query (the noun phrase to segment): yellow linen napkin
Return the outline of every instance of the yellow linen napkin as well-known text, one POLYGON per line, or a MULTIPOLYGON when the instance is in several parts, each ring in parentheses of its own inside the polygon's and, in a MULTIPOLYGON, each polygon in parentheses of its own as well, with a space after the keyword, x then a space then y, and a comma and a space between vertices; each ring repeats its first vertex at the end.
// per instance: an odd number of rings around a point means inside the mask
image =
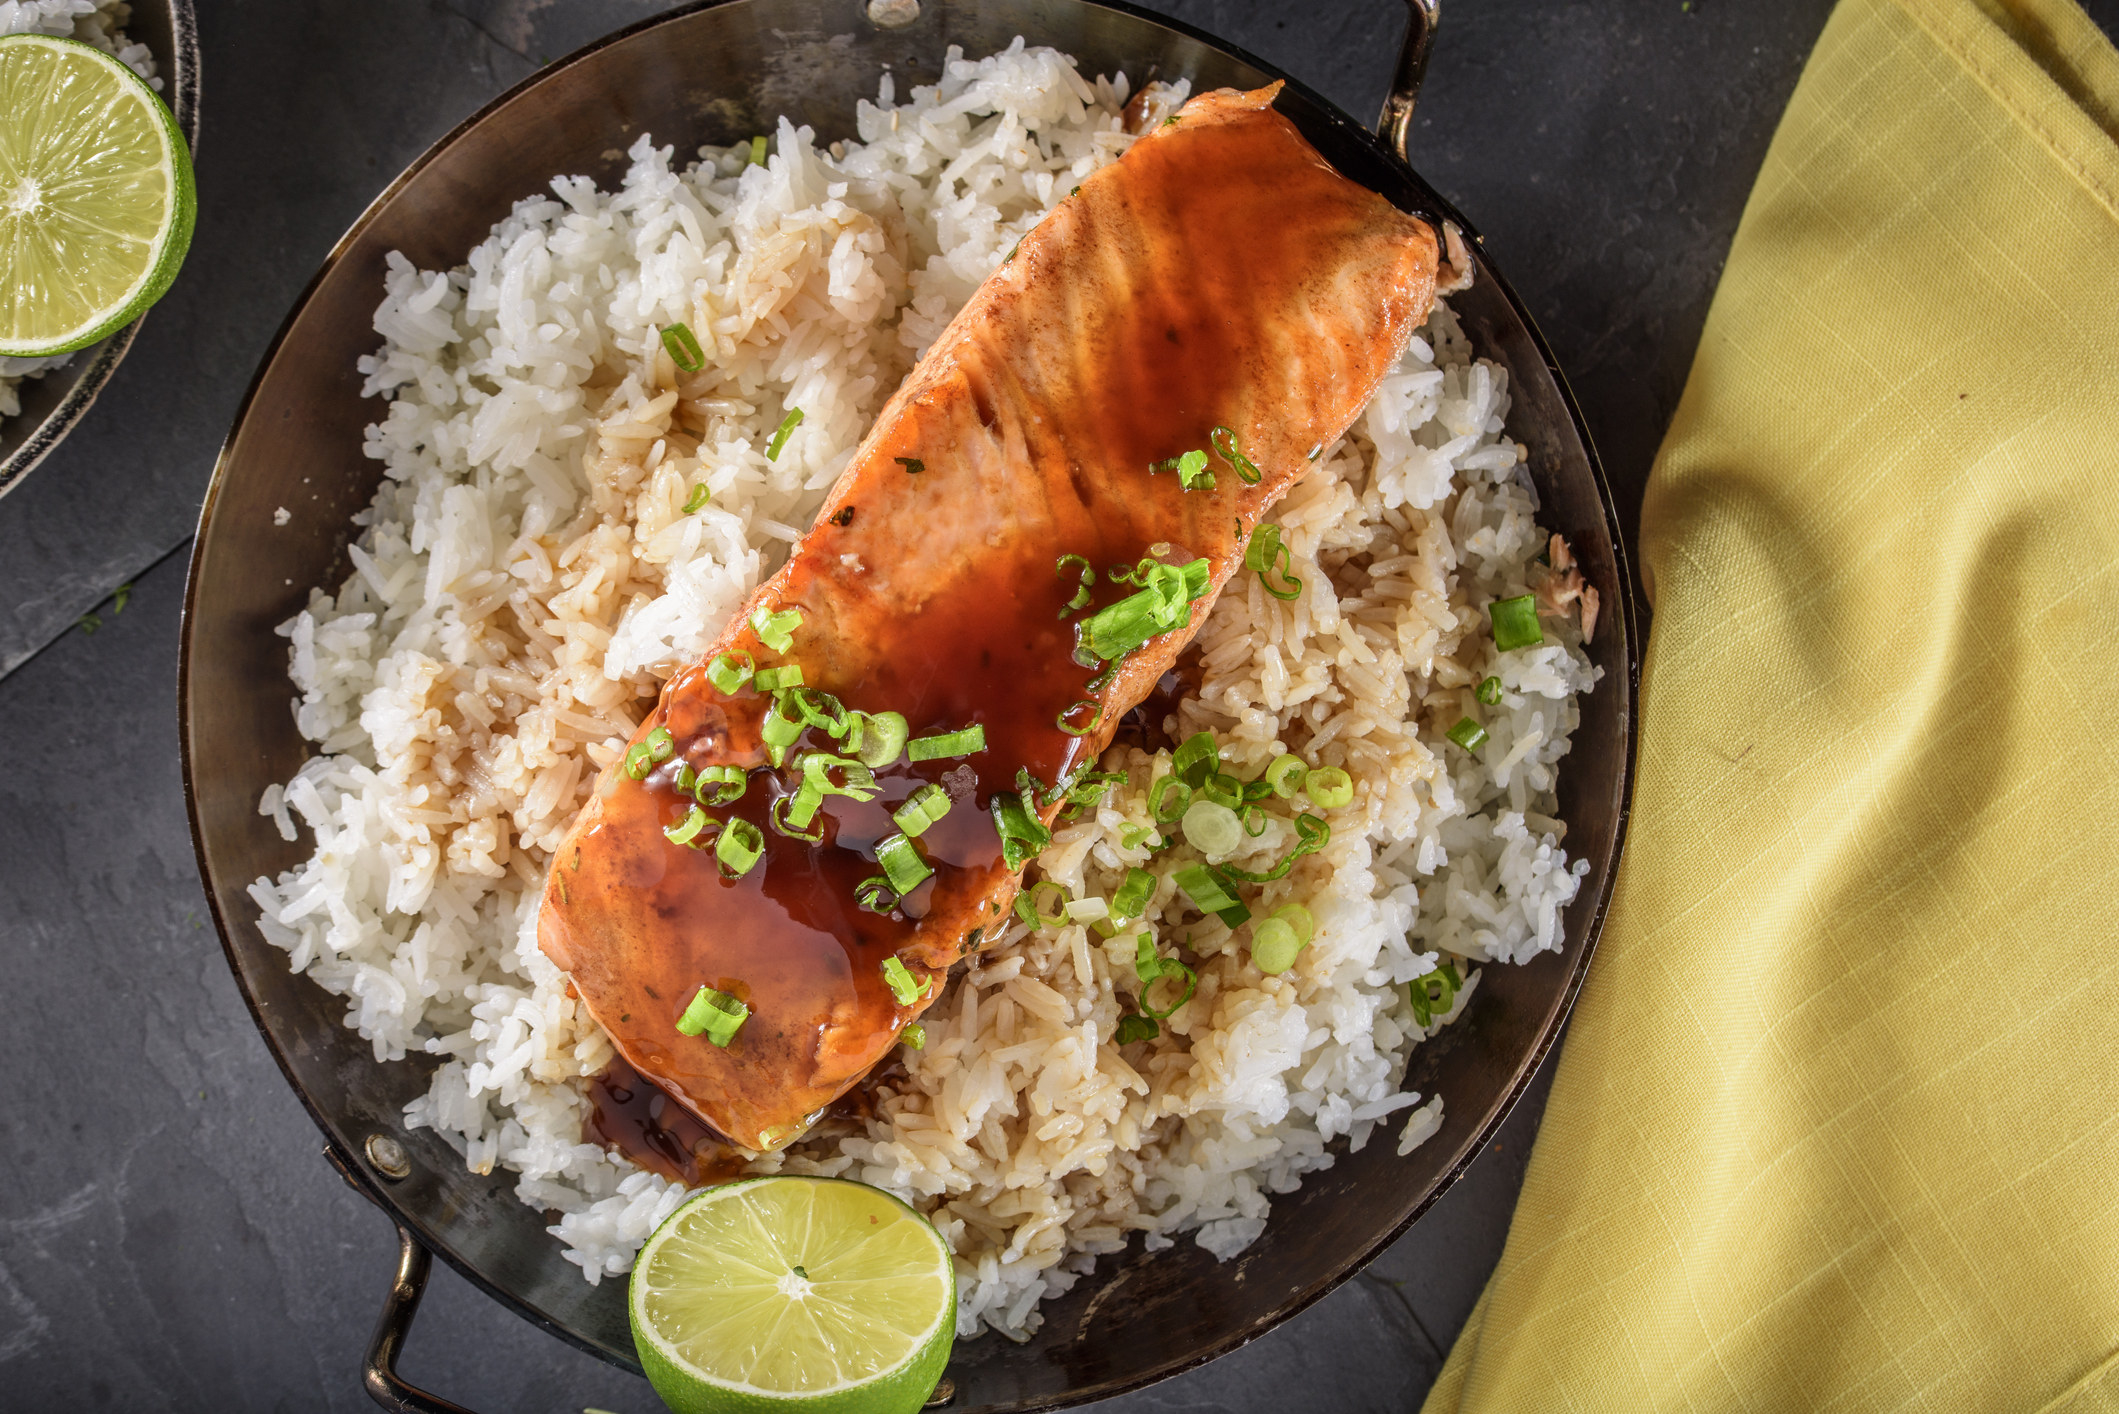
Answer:
POLYGON ((1428 1411, 2119 1409, 2119 409, 2119 56, 2069 0, 1841 0, 1808 64, 1746 210, 1684 396, 1649 486, 1641 542, 1656 611, 1644 682, 1635 825, 1612 913, 1567 1043, 1504 1256, 1426 1405, 1428 1411))

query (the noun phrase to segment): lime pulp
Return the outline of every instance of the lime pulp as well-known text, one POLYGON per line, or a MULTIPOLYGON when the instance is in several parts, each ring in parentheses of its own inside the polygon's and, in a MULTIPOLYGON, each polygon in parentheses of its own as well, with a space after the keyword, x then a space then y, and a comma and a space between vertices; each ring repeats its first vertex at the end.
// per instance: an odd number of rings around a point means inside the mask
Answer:
POLYGON ((196 210, 188 150, 168 110, 145 82, 111 56, 78 41, 34 34, 0 36, 0 356, 41 357, 70 352, 95 342, 135 319, 170 286, 188 248, 196 210))

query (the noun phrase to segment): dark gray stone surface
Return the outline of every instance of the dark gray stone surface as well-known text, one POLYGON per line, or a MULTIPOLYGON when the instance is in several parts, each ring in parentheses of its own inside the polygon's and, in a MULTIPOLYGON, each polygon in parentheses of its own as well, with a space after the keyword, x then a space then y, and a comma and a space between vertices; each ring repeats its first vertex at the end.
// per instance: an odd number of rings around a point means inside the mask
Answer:
MULTIPOLYGON (((200 0, 206 68, 200 229, 188 267, 84 426, 0 506, 0 944, 15 1018, 0 1046, 0 1410, 364 1410, 357 1363, 395 1255, 389 1226, 322 1162, 317 1135, 253 1031, 208 925, 186 833, 177 763, 173 680, 186 540, 217 449, 257 358, 319 260, 386 179, 464 115, 550 58, 663 6, 656 0, 200 0), (128 606, 113 614, 111 591, 130 581, 128 606), (71 626, 100 605, 93 636, 71 626)), ((1642 481, 1676 399, 1743 199, 1829 1, 1452 0, 1416 129, 1417 164, 1473 218, 1545 327, 1587 410, 1631 530, 1642 481)), ((1101 1407, 1117 1410, 1404 1410, 1418 1402, 1499 1254, 1549 1076, 1543 1077, 1494 1145, 1411 1233, 1357 1279, 1288 1325, 1206 1369, 1101 1407)), ((439 1269, 405 1361, 408 1376, 484 1410, 657 1409, 646 1385, 548 1338, 439 1269)), ((1392 0, 1169 0, 1155 5, 1281 64, 1360 115, 1378 106, 1402 13, 1392 0)), ((2110 29, 2119 0, 2091 7, 2110 29)))

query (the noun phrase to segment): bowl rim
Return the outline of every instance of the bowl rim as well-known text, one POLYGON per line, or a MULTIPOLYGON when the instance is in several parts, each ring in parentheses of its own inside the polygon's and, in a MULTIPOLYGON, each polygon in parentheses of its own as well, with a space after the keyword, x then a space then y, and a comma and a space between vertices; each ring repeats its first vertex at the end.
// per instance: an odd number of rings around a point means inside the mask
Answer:
MULTIPOLYGON (((71 375, 74 381, 58 405, 37 422, 14 451, 0 458, 0 498, 16 487, 80 424, 132 345, 151 308, 125 326, 72 356, 79 362, 51 371, 44 377, 71 375)), ((170 17, 171 53, 156 56, 159 65, 166 57, 169 94, 163 94, 195 162, 199 146, 200 102, 200 58, 194 0, 160 0, 170 17)), ((144 0, 130 0, 138 8, 144 0)))
MULTIPOLYGON (((1586 976, 1608 914, 1629 831, 1637 766, 1641 642, 1628 553, 1611 487, 1576 397, 1525 303, 1488 257, 1477 229, 1393 152, 1387 140, 1285 70, 1197 26, 1121 0, 1072 0, 1083 7, 1115 12, 1181 35, 1280 81, 1399 171, 1461 232, 1478 265, 1478 278, 1492 282, 1515 313, 1550 376, 1585 455, 1615 560, 1616 615, 1624 627, 1622 741, 1610 867, 1603 871, 1581 938, 1566 939, 1575 955, 1537 1040, 1459 1153, 1402 1220, 1348 1260, 1336 1274, 1298 1293, 1268 1321, 1232 1332, 1203 1350, 1158 1370, 1087 1391, 1011 1405, 1022 1412, 1069 1407, 1084 1398, 1110 1399, 1197 1369, 1267 1334, 1334 1291, 1395 1242, 1457 1182, 1492 1141, 1558 1043, 1586 976)), ((235 446, 269 375, 308 304, 367 228, 426 169, 472 129, 560 73, 638 35, 746 0, 691 0, 604 34, 530 74, 486 102, 431 143, 368 203, 321 260, 258 359, 217 456, 193 537, 181 618, 177 710, 184 795, 196 861, 224 955, 253 1022, 284 1077, 322 1136, 324 1154, 350 1184, 393 1219, 403 1239, 437 1253, 479 1291, 551 1335, 610 1364, 640 1374, 639 1363, 608 1350, 504 1289, 406 1210, 342 1148, 341 1125, 310 1096, 250 986, 208 862, 189 725, 192 714, 192 648, 202 576, 202 554, 232 465, 235 446)))

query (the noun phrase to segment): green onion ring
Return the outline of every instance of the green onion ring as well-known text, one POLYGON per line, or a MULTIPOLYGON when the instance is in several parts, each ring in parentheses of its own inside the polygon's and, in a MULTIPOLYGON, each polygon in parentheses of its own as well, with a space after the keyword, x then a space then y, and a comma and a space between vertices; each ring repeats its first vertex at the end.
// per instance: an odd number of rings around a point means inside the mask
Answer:
POLYGON ((857 905, 865 911, 886 915, 894 909, 898 900, 886 875, 875 875, 864 879, 856 886, 854 895, 857 905))
MULTIPOLYGON (((661 328, 660 340, 677 368, 682 372, 693 373, 700 371, 705 365, 704 353, 693 332, 681 321, 661 328)), ((696 509, 688 506, 687 510, 696 509)))
POLYGON ((768 810, 769 820, 775 830, 788 837, 810 844, 821 844, 825 830, 822 821, 816 818, 816 811, 814 807, 810 810, 808 817, 810 828, 805 829, 789 823, 789 805, 799 799, 794 794, 775 798, 768 810))
POLYGON ((735 879, 749 873, 763 858, 766 844, 762 831, 750 821, 738 818, 729 821, 721 832, 715 848, 716 858, 725 876, 735 879))

